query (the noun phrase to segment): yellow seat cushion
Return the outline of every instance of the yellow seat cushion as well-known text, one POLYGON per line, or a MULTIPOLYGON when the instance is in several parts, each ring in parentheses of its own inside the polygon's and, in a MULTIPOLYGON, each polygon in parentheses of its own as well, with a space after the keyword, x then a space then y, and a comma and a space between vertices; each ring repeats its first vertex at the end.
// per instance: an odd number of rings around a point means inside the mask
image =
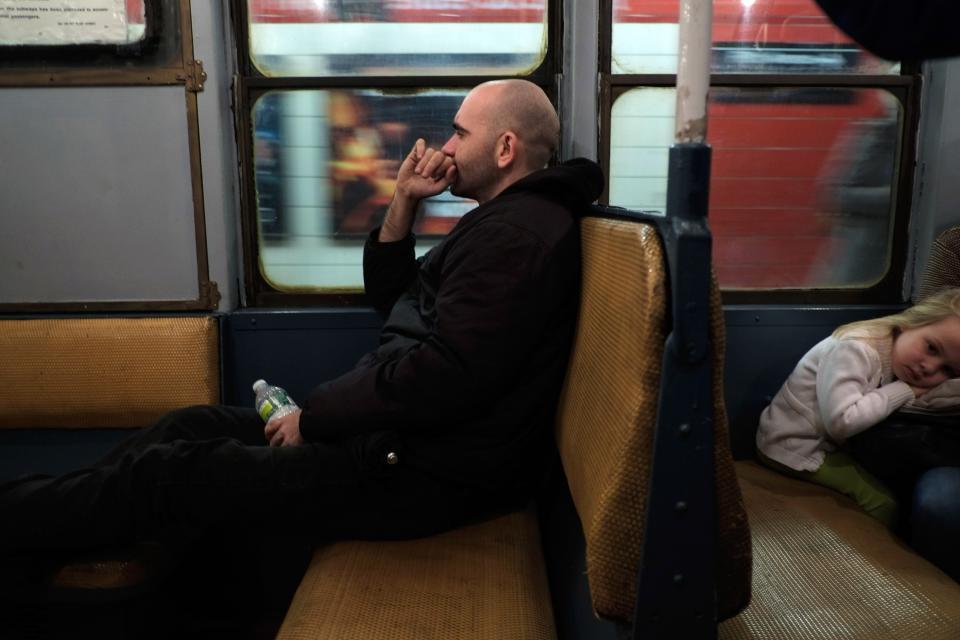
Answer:
POLYGON ((753 596, 750 605, 739 615, 719 625, 719 638, 726 640, 951 640, 960 639, 960 586, 918 555, 882 525, 862 512, 852 500, 820 486, 780 475, 753 462, 737 462, 736 467, 750 519, 754 551, 753 596))
POLYGON ((405 541, 345 541, 318 548, 297 591, 278 636, 282 640, 547 640, 556 636, 540 545, 536 516, 531 510, 507 515, 431 537, 405 541))
POLYGON ((147 426, 169 410, 194 404, 208 404, 219 402, 219 333, 216 319, 209 316, 114 318, 75 318, 4 320, 0 321, 0 414, 0 428, 98 428, 147 426))

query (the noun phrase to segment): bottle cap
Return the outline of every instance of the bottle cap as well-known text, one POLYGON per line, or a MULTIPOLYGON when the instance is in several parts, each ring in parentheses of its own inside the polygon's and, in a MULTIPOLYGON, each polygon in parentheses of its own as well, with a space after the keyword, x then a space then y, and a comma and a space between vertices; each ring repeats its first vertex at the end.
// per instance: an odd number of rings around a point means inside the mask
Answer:
POLYGON ((267 385, 266 381, 263 379, 258 379, 253 383, 252 387, 254 391, 256 391, 263 387, 267 385))

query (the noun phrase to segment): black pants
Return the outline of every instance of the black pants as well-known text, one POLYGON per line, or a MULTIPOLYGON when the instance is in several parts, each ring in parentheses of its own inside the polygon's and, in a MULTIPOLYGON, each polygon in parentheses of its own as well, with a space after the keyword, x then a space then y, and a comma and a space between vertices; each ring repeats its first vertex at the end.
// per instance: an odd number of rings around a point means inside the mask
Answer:
POLYGON ((0 485, 0 553, 87 549, 161 537, 170 532, 201 534, 220 527, 308 537, 317 541, 341 538, 383 539, 415 537, 454 527, 497 508, 502 498, 457 485, 406 465, 401 441, 390 432, 367 435, 343 443, 282 447, 266 447, 262 421, 252 409, 212 406, 198 406, 172 412, 116 448, 95 466, 60 476, 29 476, 0 485), (399 452, 399 464, 387 464, 386 452, 399 452))
POLYGON ((960 582, 960 555, 956 543, 960 533, 960 419, 956 416, 928 416, 899 412, 848 441, 846 447, 859 463, 883 481, 896 495, 904 517, 897 530, 909 541, 913 548, 956 580, 960 582))
POLYGON ((909 504, 915 483, 927 471, 934 468, 960 466, 960 417, 917 414, 904 412, 896 412, 885 420, 848 440, 844 448, 865 468, 888 486, 905 505, 909 504))

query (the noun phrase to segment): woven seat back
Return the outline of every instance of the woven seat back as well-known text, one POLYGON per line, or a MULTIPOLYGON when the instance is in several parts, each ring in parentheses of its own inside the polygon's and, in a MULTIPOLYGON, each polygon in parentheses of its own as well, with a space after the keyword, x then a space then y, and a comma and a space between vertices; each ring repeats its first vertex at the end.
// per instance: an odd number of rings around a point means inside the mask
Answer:
POLYGON ((960 227, 951 227, 940 233, 934 242, 918 289, 918 299, 923 299, 944 288, 960 286, 960 227))
MULTIPOLYGON (((641 552, 654 427, 657 414, 663 346, 667 330, 668 286, 661 241, 654 226, 629 221, 587 217, 582 222, 583 269, 581 303, 577 334, 559 407, 556 437, 570 491, 582 524, 586 546, 587 573, 594 609, 600 615, 626 621, 632 620, 641 552)), ((716 466, 719 530, 717 572, 720 615, 729 615, 743 607, 749 596, 750 566, 749 531, 729 449, 722 395, 722 319, 718 294, 714 291, 712 319, 716 346, 715 387, 716 466)))
POLYGON ((0 321, 0 359, 5 364, 0 369, 0 428, 102 428, 147 426, 169 410, 195 404, 209 404, 219 402, 219 333, 216 319, 208 316, 185 317, 29 319, 0 321))

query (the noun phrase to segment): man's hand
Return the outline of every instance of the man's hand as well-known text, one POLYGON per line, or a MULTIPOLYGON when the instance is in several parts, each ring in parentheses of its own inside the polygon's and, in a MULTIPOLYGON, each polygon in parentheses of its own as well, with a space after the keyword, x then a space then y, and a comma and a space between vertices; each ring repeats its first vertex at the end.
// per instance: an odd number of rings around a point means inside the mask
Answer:
POLYGON ((302 410, 298 409, 294 411, 278 418, 271 419, 265 426, 264 430, 265 436, 270 446, 297 446, 306 444, 300 432, 299 425, 300 417, 302 410))
POLYGON ((453 182, 456 171, 453 159, 442 152, 426 146, 424 139, 419 138, 401 165, 397 177, 396 192, 404 198, 418 200, 439 194, 453 182))
POLYGON ((416 142, 408 155, 401 164, 397 177, 395 192, 378 238, 382 242, 390 242, 399 240, 407 236, 412 226, 417 206, 422 199, 437 195, 452 184, 457 171, 452 158, 437 150, 427 147, 425 142, 421 137, 416 142))

